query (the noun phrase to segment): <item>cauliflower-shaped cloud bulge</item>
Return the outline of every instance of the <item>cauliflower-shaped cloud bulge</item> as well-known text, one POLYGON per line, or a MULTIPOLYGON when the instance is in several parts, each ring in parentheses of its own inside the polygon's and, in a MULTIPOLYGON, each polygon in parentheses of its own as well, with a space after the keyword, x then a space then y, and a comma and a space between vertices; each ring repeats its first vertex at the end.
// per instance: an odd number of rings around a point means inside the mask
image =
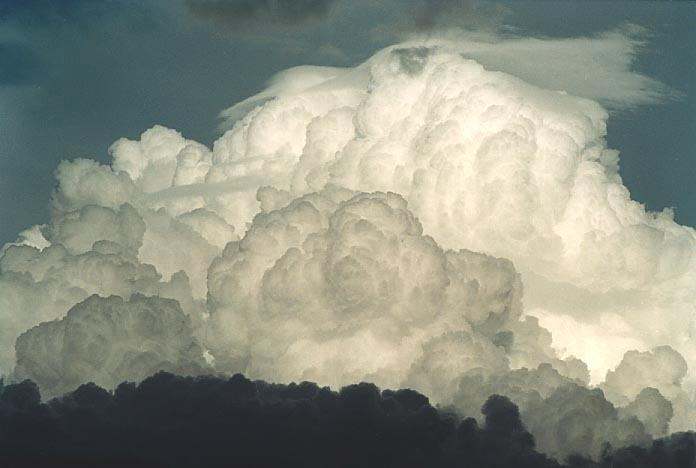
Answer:
POLYGON ((455 407, 465 414, 474 414, 474 408, 489 395, 495 393, 507 396, 519 407, 525 425, 535 437, 538 446, 542 451, 562 459, 574 453, 586 454, 597 458, 607 442, 614 446, 646 443, 651 436, 657 437, 665 434, 673 412, 671 403, 654 388, 643 389, 632 402, 625 401, 620 408, 608 400, 600 389, 588 389, 583 379, 565 376, 545 362, 534 369, 523 368, 501 373, 488 373, 477 370, 469 372, 460 378, 453 399, 455 407))
POLYGON ((696 293, 695 240, 693 229, 675 224, 670 212, 650 213, 632 199, 618 174, 618 153, 605 147, 607 112, 595 102, 554 91, 540 89, 505 74, 489 71, 461 54, 453 45, 397 47, 382 51, 359 68, 328 73, 325 82, 297 92, 297 71, 288 78, 287 91, 276 81, 276 96, 240 120, 215 144, 209 179, 239 181, 264 177, 275 186, 299 195, 332 183, 359 191, 392 191, 402 194, 423 224, 425 232, 446 248, 466 248, 512 259, 524 277, 529 311, 554 333, 554 346, 566 355, 575 354, 588 362, 595 383, 631 348, 646 349, 671 342, 689 360, 696 360, 694 308, 696 293), (614 343, 610 350, 600 344, 608 339, 614 343))
POLYGON ((537 405, 531 407, 523 415, 534 435, 540 449, 546 453, 561 457, 574 453, 588 454, 597 459, 606 445, 617 446, 625 444, 646 445, 651 438, 639 419, 630 415, 622 416, 618 410, 604 398, 601 390, 571 384, 556 389, 552 394, 537 405))
MULTIPOLYGON (((355 68, 299 67, 280 74, 265 91, 226 111, 233 125, 214 145, 212 151, 162 126, 146 131, 139 141, 120 140, 112 146, 113 168, 79 162, 61 168, 54 206, 63 210, 80 208, 82 200, 114 207, 127 200, 141 210, 162 210, 218 250, 237 233, 243 233, 260 205, 255 195, 259 186, 270 185, 298 196, 323 189, 328 183, 363 192, 390 191, 403 195, 429 235, 445 248, 465 248, 511 259, 524 278, 527 311, 553 332, 553 346, 564 356, 576 355, 588 363, 595 384, 631 349, 645 350, 669 343, 689 361, 696 360, 696 312, 696 237, 693 229, 675 224, 671 212, 650 213, 631 198, 618 173, 618 153, 605 146, 607 112, 598 103, 554 90, 541 89, 505 73, 490 71, 467 57, 468 45, 437 41, 405 44, 385 49, 355 68), (95 191, 103 183, 110 188, 95 191), (194 209, 206 214, 192 216, 194 209)), ((158 224, 142 214, 148 227, 140 257, 166 276, 182 268, 189 275, 197 298, 205 297, 205 275, 187 255, 173 256, 159 250, 166 236, 155 234, 158 224)), ((202 244, 183 251, 200 252, 209 260, 215 253, 202 244)), ((684 382, 693 387, 696 379, 690 372, 684 382)), ((183 233, 177 242, 196 244, 183 233)))
POLYGON ((692 231, 676 226, 668 217, 649 217, 638 203, 631 201, 617 173, 617 153, 604 147, 606 111, 594 102, 557 92, 538 89, 508 75, 488 71, 478 64, 441 45, 437 47, 392 48, 380 53, 359 68, 345 72, 305 91, 281 96, 250 113, 215 144, 209 177, 224 178, 222 172, 270 178, 277 187, 287 187, 296 193, 320 189, 328 181, 356 190, 392 190, 405 196, 431 235, 448 248, 464 245, 477 250, 493 250, 549 275, 558 275, 595 289, 627 288, 673 277, 683 272, 691 260, 677 255, 693 245, 692 231), (601 255, 584 255, 591 250, 601 250, 601 255))
MULTIPOLYGON (((14 342, 20 333, 42 322, 62 318, 73 305, 94 294, 105 296, 116 295, 127 298, 137 292, 178 300, 185 311, 197 324, 203 317, 203 301, 194 299, 188 275, 182 271, 173 272, 166 278, 151 264, 141 262, 138 258, 143 246, 146 224, 135 209, 127 203, 114 209, 91 204, 57 217, 37 235, 48 245, 40 248, 25 244, 7 245, 0 260, 0 349, 0 369, 9 372, 14 366, 15 357, 14 342)), ((177 240, 176 232, 170 232, 169 248, 177 240)), ((169 252, 168 257, 176 256, 176 252, 169 252)), ((150 213, 151 218, 156 218, 158 213, 150 213)), ((183 258, 192 251, 184 251, 183 258)), ((207 266, 197 266, 204 271, 207 266)))
POLYGON ((693 429, 696 418, 696 393, 689 394, 688 390, 682 387, 682 383, 687 373, 687 363, 681 355, 669 346, 661 346, 645 352, 628 351, 624 356, 620 364, 613 370, 608 372, 605 380, 601 385, 609 400, 618 405, 624 405, 634 398, 646 402, 646 408, 635 410, 646 412, 650 407, 659 405, 652 393, 656 392, 670 400, 674 415, 670 426, 672 430, 688 430, 693 429), (646 389, 652 390, 646 393, 646 389))
MULTIPOLYGON (((242 240, 230 243, 212 264, 208 273, 210 317, 208 343, 219 367, 277 381, 308 379, 337 386, 366 378, 390 386, 409 384, 426 392, 437 401, 450 401, 453 381, 464 372, 476 368, 504 372, 513 361, 516 365, 534 365, 554 357, 534 319, 522 319, 520 280, 510 261, 468 251, 444 251, 424 231, 402 197, 393 193, 357 193, 330 186, 320 192, 302 196, 281 207, 258 213, 242 240)), ((287 194, 268 188, 258 192, 262 205, 275 208, 287 199, 287 194)))
MULTIPOLYGON (((431 41, 389 47, 355 68, 300 67, 278 74, 268 89, 224 112, 237 121, 210 149, 159 125, 145 132, 139 141, 121 139, 111 147, 112 167, 84 160, 61 164, 56 174, 59 182, 52 205, 57 217, 93 204, 115 209, 127 202, 137 209, 147 226, 138 259, 153 266, 166 278, 181 269, 188 274, 196 299, 205 298, 206 265, 237 232, 242 234, 260 206, 255 191, 266 184, 299 196, 319 190, 329 183, 360 191, 392 191, 403 196, 426 230, 444 248, 465 248, 511 259, 524 278, 527 310, 553 333, 554 345, 564 356, 575 355, 587 362, 595 383, 630 349, 643 350, 670 343, 690 361, 696 359, 694 308, 696 301, 696 239, 693 229, 675 224, 669 211, 653 214, 631 199, 618 174, 618 153, 605 147, 607 112, 596 102, 532 85, 506 73, 489 71, 472 59, 471 44, 431 41), (610 350, 597 351, 609 338, 616 345, 610 350)), ((694 386, 696 380, 689 373, 685 381, 694 386)))
POLYGON ((106 388, 113 388, 124 380, 142 379, 160 370, 195 375, 209 370, 200 347, 193 338, 191 322, 175 300, 144 296, 137 294, 127 301, 117 296, 105 298, 92 296, 70 309, 65 317, 60 320, 42 323, 21 335, 17 341, 17 364, 15 374, 20 379, 29 378, 38 383, 45 395, 54 396, 67 392, 88 380, 106 388))

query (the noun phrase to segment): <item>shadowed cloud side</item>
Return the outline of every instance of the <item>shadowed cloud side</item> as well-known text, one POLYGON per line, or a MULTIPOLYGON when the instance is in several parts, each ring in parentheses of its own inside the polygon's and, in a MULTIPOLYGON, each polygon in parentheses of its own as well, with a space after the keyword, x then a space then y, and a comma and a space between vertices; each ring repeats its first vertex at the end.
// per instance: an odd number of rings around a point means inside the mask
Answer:
POLYGON ((475 420, 439 411, 430 405, 426 397, 412 390, 382 390, 370 383, 349 385, 336 392, 309 382, 282 385, 250 380, 239 374, 227 379, 219 377, 181 377, 161 372, 138 384, 122 383, 112 394, 93 384, 85 384, 60 398, 41 404, 38 388, 30 380, 0 388, 0 460, 12 466, 29 466, 46 463, 56 466, 119 466, 145 463, 150 466, 276 466, 291 464, 306 466, 395 466, 560 467, 659 466, 663 468, 692 468, 696 446, 696 436, 693 432, 676 434, 656 441, 649 447, 605 448, 601 460, 595 463, 574 455, 564 466, 534 450, 534 439, 522 425, 517 407, 505 396, 491 395, 481 409, 484 422, 480 427, 475 420))

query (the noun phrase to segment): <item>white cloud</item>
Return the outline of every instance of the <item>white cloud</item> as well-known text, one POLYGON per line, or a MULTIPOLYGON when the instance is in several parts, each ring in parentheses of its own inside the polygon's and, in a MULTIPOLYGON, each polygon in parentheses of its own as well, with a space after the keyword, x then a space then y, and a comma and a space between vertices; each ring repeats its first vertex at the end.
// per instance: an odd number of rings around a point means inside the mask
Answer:
MULTIPOLYGON (((412 385, 444 403, 451 398, 446 389, 462 372, 479 367, 495 370, 506 370, 512 358, 530 366, 550 358, 550 350, 542 345, 526 347, 525 335, 536 344, 542 331, 521 320, 521 284, 510 262, 463 250, 444 251, 426 235, 401 196, 391 193, 357 193, 331 187, 293 200, 286 206, 257 215, 243 239, 227 246, 222 256, 213 262, 207 276, 210 314, 208 344, 220 367, 275 381, 306 379, 337 386, 364 379, 373 380, 385 386, 412 385), (502 331, 512 335, 508 348, 494 343, 502 331)), ((286 198, 273 189, 262 189, 258 197, 270 205, 277 204, 268 198, 286 198)))

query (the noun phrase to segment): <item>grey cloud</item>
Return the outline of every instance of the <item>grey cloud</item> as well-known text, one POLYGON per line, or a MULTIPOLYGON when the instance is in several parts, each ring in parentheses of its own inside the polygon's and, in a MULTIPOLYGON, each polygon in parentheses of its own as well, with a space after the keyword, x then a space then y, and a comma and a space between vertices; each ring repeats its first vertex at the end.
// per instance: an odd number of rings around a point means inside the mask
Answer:
POLYGON ((17 359, 16 376, 20 379, 30 378, 39 383, 43 391, 49 395, 57 395, 77 387, 87 378, 107 388, 113 388, 124 379, 142 379, 159 370, 165 370, 190 374, 198 374, 209 370, 203 357, 203 352, 194 338, 190 319, 185 315, 177 301, 135 294, 127 302, 117 295, 105 298, 94 295, 73 307, 62 320, 42 323, 26 332, 17 339, 17 359))
POLYGON ((670 346, 659 346, 649 351, 641 352, 633 350, 626 352, 622 360, 616 368, 607 373, 605 381, 600 386, 609 400, 618 405, 624 405, 635 399, 627 408, 639 417, 653 414, 652 429, 661 435, 663 423, 668 412, 671 431, 690 429, 696 419, 696 401, 683 384, 689 370, 686 359, 670 346), (671 413, 654 393, 669 399, 673 408, 673 416, 670 422, 671 413), (646 393, 647 388, 653 389, 646 393))
POLYGON ((565 457, 575 452, 598 459, 608 443, 613 447, 629 445, 647 446, 651 438, 640 421, 628 414, 625 419, 614 406, 606 400, 600 389, 591 389, 574 384, 558 387, 551 395, 538 405, 533 405, 527 412, 523 413, 523 419, 535 436, 540 450, 552 456, 565 457))
POLYGON ((239 374, 227 379, 213 377, 189 378, 159 373, 138 384, 122 383, 112 394, 93 384, 86 384, 60 398, 41 404, 38 389, 30 380, 0 388, 0 460, 14 466, 164 466, 172 467, 223 466, 275 467, 280 466, 331 467, 451 467, 458 466, 534 468, 559 468, 556 462, 534 450, 533 438, 521 426, 516 406, 504 397, 492 396, 482 409, 487 423, 481 427, 471 419, 461 421, 453 415, 439 413, 424 396, 411 390, 383 391, 371 383, 352 384, 337 391, 308 382, 286 385, 252 381, 239 374))
POLYGON ((522 422, 534 436, 540 451, 562 459, 574 454, 580 454, 597 459, 600 455, 605 443, 609 443, 614 447, 637 444, 646 445, 653 436, 662 436, 672 415, 670 403, 654 389, 647 390, 627 408, 617 408, 607 400, 601 390, 587 388, 582 381, 565 377, 549 364, 542 364, 536 369, 518 369, 490 376, 486 370, 477 370, 466 374, 458 381, 458 389, 454 396, 454 404, 458 411, 464 414, 473 414, 492 392, 506 396, 519 407, 522 422))
MULTIPOLYGON (((160 372, 138 384, 123 382, 111 393, 90 382, 59 398, 42 403, 38 387, 29 380, 0 387, 0 460, 10 466, 158 466, 179 467, 202 466, 404 467, 439 467, 472 466, 484 468, 580 468, 639 467, 692 468, 696 446, 696 433, 679 433, 641 446, 635 445, 616 449, 606 444, 597 462, 574 454, 564 465, 539 452, 514 403, 504 396, 493 394, 473 414, 483 413, 483 423, 433 408, 427 397, 412 390, 382 390, 370 383, 353 384, 336 391, 306 381, 287 385, 253 381, 239 374, 229 377, 182 377, 160 372)), ((586 413, 598 409, 593 404, 586 413)))
POLYGON ((625 407, 619 409, 619 414, 629 417, 633 416, 642 422, 647 431, 654 437, 662 436, 667 434, 669 422, 674 414, 672 405, 656 388, 644 388, 637 396, 635 400, 625 407))

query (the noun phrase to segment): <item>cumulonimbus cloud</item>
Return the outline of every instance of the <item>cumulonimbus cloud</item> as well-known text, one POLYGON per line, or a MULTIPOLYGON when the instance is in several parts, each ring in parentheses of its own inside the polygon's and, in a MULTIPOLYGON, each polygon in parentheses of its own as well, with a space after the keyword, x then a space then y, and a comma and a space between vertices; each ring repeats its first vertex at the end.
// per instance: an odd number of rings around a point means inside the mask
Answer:
MULTIPOLYGON (((596 102, 533 86, 505 74, 491 72, 465 57, 467 45, 450 50, 448 44, 430 47, 397 47, 382 52, 361 66, 351 70, 297 69, 272 84, 275 98, 256 108, 216 142, 212 152, 219 165, 209 171, 209 178, 220 183, 234 173, 237 183, 263 179, 299 195, 331 183, 358 190, 391 190, 403 195, 429 235, 445 247, 464 247, 510 258, 524 276, 528 309, 553 331, 557 349, 583 358, 589 364, 596 382, 632 348, 648 349, 664 344, 674 344, 690 361, 694 356, 693 339, 694 230, 674 223, 670 210, 651 214, 631 198, 618 173, 618 153, 605 146, 607 112, 596 102), (325 78, 305 89, 298 86, 304 73, 325 78), (614 344, 607 349, 595 345, 606 340, 614 344)), ((227 219, 235 225, 237 214, 228 212, 227 219)))
MULTIPOLYGON (((607 111, 595 101, 565 92, 532 75, 525 81, 502 71, 493 71, 472 59, 477 50, 494 61, 525 50, 555 50, 559 56, 588 47, 582 40, 487 44, 429 40, 389 47, 353 69, 302 67, 279 74, 268 90, 226 111, 231 126, 210 149, 160 125, 145 132, 138 141, 120 139, 111 147, 112 165, 83 160, 62 163, 57 169, 51 223, 25 231, 16 243, 5 246, 0 264, 1 369, 26 376, 61 390, 83 378, 109 385, 128 377, 129 362, 159 363, 185 356, 178 369, 213 369, 281 381, 308 379, 337 386, 366 378, 387 386, 410 386, 428 394, 437 403, 477 409, 496 386, 509 388, 544 451, 561 455, 573 450, 597 456, 603 441, 638 443, 665 432, 693 427, 695 373, 684 364, 696 360, 694 306, 696 293, 694 229, 676 224, 670 212, 651 213, 632 200, 618 173, 618 153, 605 146, 607 111), (84 330, 90 340, 102 335, 113 352, 107 367, 81 365, 85 350, 63 337, 73 326, 84 330), (166 327, 183 326, 181 334, 146 334, 142 326, 163 307, 166 327), (83 326, 79 316, 120 317, 108 332, 83 326), (154 342, 142 360, 127 350, 145 336, 154 342), (41 371, 59 355, 70 379, 41 371), (552 428, 574 420, 568 440, 558 441, 552 428), (602 417, 598 423, 586 410, 594 406, 602 417), (466 388, 481 390, 467 399, 466 388), (603 383, 600 391, 586 386, 603 383)), ((596 79, 624 78, 611 95, 628 104, 641 103, 635 88, 645 80, 622 65, 602 67, 596 79)), ((140 378, 151 369, 143 364, 132 378, 140 378)), ((621 43, 618 35, 595 40, 621 43)))

